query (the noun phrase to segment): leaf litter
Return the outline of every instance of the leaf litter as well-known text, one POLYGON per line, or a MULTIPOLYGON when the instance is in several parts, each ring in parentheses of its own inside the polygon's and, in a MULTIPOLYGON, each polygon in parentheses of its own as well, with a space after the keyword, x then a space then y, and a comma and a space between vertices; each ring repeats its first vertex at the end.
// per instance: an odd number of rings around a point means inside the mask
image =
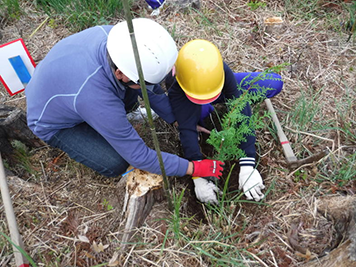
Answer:
MULTIPOLYGON (((245 1, 218 1, 206 0, 201 2, 200 12, 189 9, 181 9, 168 2, 158 17, 153 18, 172 32, 179 48, 190 39, 199 38, 208 39, 218 46, 225 60, 235 72, 260 71, 286 62, 290 64, 281 74, 284 80, 284 90, 272 100, 289 139, 298 158, 306 157, 306 152, 314 153, 325 148, 329 150, 329 156, 294 173, 287 168, 283 153, 276 138, 267 127, 256 134, 260 162, 259 167, 267 188, 271 188, 263 205, 241 202, 231 206, 236 217, 234 228, 225 230, 240 232, 233 244, 236 248, 248 251, 244 256, 244 266, 303 266, 308 262, 327 253, 342 242, 343 237, 337 230, 332 220, 318 210, 318 199, 329 196, 355 195, 355 181, 339 186, 330 180, 316 181, 317 174, 321 172, 332 175, 335 162, 344 159, 356 152, 355 145, 339 126, 349 122, 355 136, 355 104, 341 116, 337 109, 344 109, 335 99, 355 99, 356 77, 355 73, 356 49, 354 41, 346 42, 348 35, 330 24, 325 17, 309 19, 293 16, 293 10, 287 13, 286 6, 280 1, 275 1, 255 10, 247 9, 245 1), (306 104, 305 109, 317 98, 317 112, 311 120, 303 121, 303 109, 298 110, 296 106, 304 97, 306 104), (284 20, 275 27, 264 23, 266 19, 278 16, 284 20), (329 122, 330 127, 320 130, 314 126, 322 122, 329 122)), ((40 266, 92 266, 106 262, 111 266, 210 266, 209 258, 189 250, 189 244, 182 245, 164 237, 169 227, 166 219, 171 215, 165 202, 156 203, 143 226, 137 230, 134 237, 141 242, 133 243, 127 251, 119 253, 122 220, 121 209, 123 202, 125 183, 120 178, 108 179, 73 161, 60 151, 45 146, 31 152, 31 164, 37 175, 28 175, 15 169, 8 179, 20 232, 24 240, 25 248, 40 266)), ((36 63, 40 61, 54 44, 71 33, 62 25, 53 28, 46 24, 31 35, 46 16, 34 11, 31 6, 24 6, 27 12, 17 21, 5 21, 1 28, 1 43, 23 37, 36 63)), ((177 192, 186 191, 180 209, 181 217, 195 216, 196 220, 181 229, 183 234, 193 236, 198 226, 202 232, 207 231, 211 221, 204 208, 195 199, 192 184, 189 177, 171 177, 171 183, 177 192)), ((154 122, 160 139, 161 150, 181 155, 177 130, 158 119, 154 122)), ((4 90, 0 90, 2 103, 26 110, 26 104, 23 93, 9 98, 4 90)), ((153 147, 148 125, 137 123, 136 128, 149 147, 153 147)), ((320 6, 320 12, 329 12, 342 23, 346 10, 320 6)), ((7 243, 0 253, 2 260, 12 266, 11 247, 7 243)), ((3 206, 0 206, 0 231, 8 233, 3 206)), ((142 16, 150 17, 142 0, 136 8, 142 16)), ((228 187, 233 191, 237 189, 237 169, 228 187)), ((204 153, 208 155, 214 152, 203 146, 204 153)), ((115 18, 113 24, 123 18, 115 18)))

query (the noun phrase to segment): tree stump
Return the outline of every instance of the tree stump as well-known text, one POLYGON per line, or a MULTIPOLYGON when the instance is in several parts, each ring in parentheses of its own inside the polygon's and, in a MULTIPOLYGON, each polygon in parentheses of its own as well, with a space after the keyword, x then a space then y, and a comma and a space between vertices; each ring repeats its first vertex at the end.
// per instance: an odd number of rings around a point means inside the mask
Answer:
MULTIPOLYGON (((122 247, 125 248, 128 241, 130 241, 135 229, 141 227, 156 201, 160 201, 164 199, 163 184, 163 178, 161 175, 153 174, 139 169, 135 169, 127 174, 126 175, 126 192, 123 210, 123 214, 125 217, 125 227, 123 235, 121 239, 122 247)), ((128 169, 129 170, 133 169, 132 165, 128 169)))
POLYGON ((318 211, 334 223, 334 226, 337 232, 342 236, 344 241, 336 248, 331 251, 325 256, 305 264, 304 267, 315 267, 319 266, 326 267, 356 267, 356 196, 338 196, 336 197, 326 197, 318 201, 318 211))
POLYGON ((20 109, 13 107, 2 105, 0 105, 0 150, 5 157, 10 158, 13 152, 13 148, 11 144, 11 140, 18 140, 20 141, 29 147, 39 147, 42 145, 42 141, 36 137, 28 127, 25 113, 20 109))

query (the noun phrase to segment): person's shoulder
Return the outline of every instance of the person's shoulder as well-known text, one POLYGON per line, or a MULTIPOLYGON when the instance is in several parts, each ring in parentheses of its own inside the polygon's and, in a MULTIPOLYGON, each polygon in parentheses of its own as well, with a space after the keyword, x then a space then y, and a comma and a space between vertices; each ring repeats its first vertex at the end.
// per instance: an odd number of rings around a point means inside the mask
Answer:
POLYGON ((165 81, 166 90, 169 92, 167 93, 178 91, 182 91, 182 90, 175 76, 174 76, 170 73, 166 76, 165 81))
POLYGON ((223 61, 223 65, 224 69, 225 72, 229 71, 233 71, 232 70, 229 66, 225 61, 223 61))
POLYGON ((100 27, 104 29, 109 29, 110 30, 115 26, 113 25, 98 25, 93 27, 100 27))
POLYGON ((111 29, 112 29, 113 25, 97 25, 85 29, 73 35, 82 34, 95 34, 97 36, 101 36, 99 35, 103 34, 107 36, 111 29))
POLYGON ((113 25, 96 25, 98 26, 94 26, 90 28, 88 29, 90 30, 97 31, 101 31, 107 35, 113 27, 113 25))

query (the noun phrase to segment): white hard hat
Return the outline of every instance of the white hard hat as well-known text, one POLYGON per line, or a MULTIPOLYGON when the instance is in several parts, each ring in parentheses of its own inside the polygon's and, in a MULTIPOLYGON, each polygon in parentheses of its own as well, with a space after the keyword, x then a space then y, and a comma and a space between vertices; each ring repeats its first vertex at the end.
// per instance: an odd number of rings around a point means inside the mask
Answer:
MULTIPOLYGON (((142 18, 137 18, 132 20, 142 68, 145 81, 154 84, 160 83, 172 68, 177 58, 178 53, 176 44, 170 34, 161 25, 150 19, 142 18)), ((110 30, 107 42, 107 50, 113 62, 119 70, 127 76, 133 82, 138 83, 139 79, 130 36, 126 20, 117 24, 110 30)))

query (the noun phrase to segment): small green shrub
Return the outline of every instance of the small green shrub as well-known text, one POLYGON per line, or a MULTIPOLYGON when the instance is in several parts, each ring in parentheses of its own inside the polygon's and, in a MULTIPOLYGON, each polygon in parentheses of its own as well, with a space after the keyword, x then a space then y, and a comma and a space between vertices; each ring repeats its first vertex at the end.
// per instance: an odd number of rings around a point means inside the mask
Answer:
MULTIPOLYGON (((263 127, 263 118, 269 115, 265 111, 262 116, 256 112, 250 117, 242 114, 243 109, 249 104, 251 105, 259 102, 263 99, 267 91, 273 88, 264 88, 259 86, 256 82, 258 81, 267 79, 265 75, 273 71, 270 69, 262 73, 257 77, 250 81, 248 90, 244 90, 241 85, 244 81, 237 85, 237 89, 243 93, 240 98, 229 100, 227 103, 228 112, 224 114, 221 123, 222 131, 213 130, 206 142, 213 146, 216 152, 216 158, 223 161, 228 160, 238 159, 246 156, 243 150, 238 147, 241 143, 246 141, 246 136, 253 135, 255 134, 255 130, 259 129, 263 127), (250 93, 249 89, 256 89, 256 92, 250 93)), ((278 70, 275 66, 272 70, 278 70)))

